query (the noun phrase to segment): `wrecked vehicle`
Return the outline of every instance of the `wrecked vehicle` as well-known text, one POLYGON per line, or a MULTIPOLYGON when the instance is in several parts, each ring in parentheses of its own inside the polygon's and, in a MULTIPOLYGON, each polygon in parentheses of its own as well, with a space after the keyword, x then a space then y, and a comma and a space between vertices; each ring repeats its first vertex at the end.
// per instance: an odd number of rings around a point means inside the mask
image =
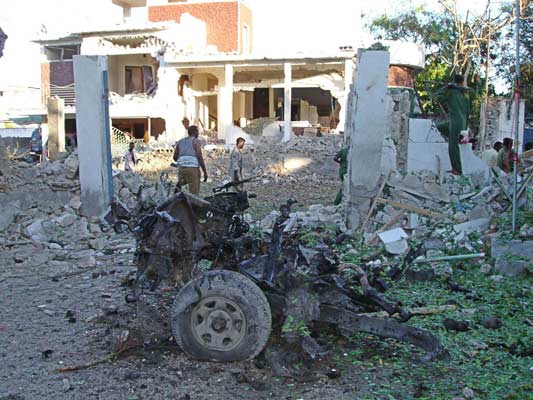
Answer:
POLYGON ((305 352, 313 358, 319 353, 320 346, 311 334, 303 334, 289 326, 311 327, 315 324, 327 324, 345 335, 362 332, 409 343, 426 350, 425 361, 448 354, 434 335, 427 331, 403 324, 412 316, 399 305, 389 302, 372 284, 364 270, 360 266, 339 263, 337 255, 326 245, 308 249, 303 245, 291 215, 292 199, 283 204, 270 234, 265 237, 251 234, 249 225, 243 220, 243 213, 249 206, 248 193, 225 191, 203 199, 183 192, 171 196, 150 211, 144 211, 137 217, 115 211, 115 226, 129 226, 136 238, 135 261, 138 268, 132 292, 127 298, 128 303, 138 301, 144 290, 155 291, 164 280, 179 289, 170 311, 172 332, 176 342, 187 355, 200 360, 233 361, 252 359, 264 349, 273 331, 283 336, 283 340, 301 345, 305 352), (397 315, 399 320, 378 318, 364 314, 384 309, 390 316, 397 315))

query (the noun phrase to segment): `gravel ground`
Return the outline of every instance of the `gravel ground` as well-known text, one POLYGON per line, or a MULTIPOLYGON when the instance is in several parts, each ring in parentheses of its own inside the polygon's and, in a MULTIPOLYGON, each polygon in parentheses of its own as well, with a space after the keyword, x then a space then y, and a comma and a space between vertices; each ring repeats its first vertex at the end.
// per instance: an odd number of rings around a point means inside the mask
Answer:
MULTIPOLYGON (((310 399, 329 398, 334 399, 353 398, 354 378, 347 375, 333 380, 327 377, 332 368, 331 360, 320 361, 314 366, 316 374, 309 382, 300 382, 287 378, 276 378, 268 368, 259 369, 257 363, 249 362, 225 364, 193 361, 186 357, 170 338, 170 329, 167 322, 167 312, 163 307, 158 311, 151 306, 141 310, 123 301, 128 289, 120 285, 125 277, 134 269, 131 265, 132 252, 112 254, 98 256, 98 267, 84 270, 74 265, 58 274, 53 270, 36 267, 22 267, 15 263, 5 263, 0 276, 1 319, 0 324, 0 399, 226 399, 301 398, 310 399), (117 336, 125 330, 129 330, 136 347, 113 360, 72 372, 57 372, 60 368, 83 365, 103 359, 116 349, 117 336), (143 331, 143 343, 135 342, 136 328, 143 331)), ((29 246, 27 250, 46 253, 45 249, 29 246)), ((1 258, 8 260, 12 257, 6 250, 1 258)))

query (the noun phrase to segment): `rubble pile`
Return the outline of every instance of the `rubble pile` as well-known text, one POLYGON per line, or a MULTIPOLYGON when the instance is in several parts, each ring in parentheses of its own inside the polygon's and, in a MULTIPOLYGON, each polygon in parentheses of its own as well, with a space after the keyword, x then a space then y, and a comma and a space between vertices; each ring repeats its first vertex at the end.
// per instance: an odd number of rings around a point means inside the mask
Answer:
MULTIPOLYGON (((267 181, 298 181, 319 183, 324 180, 324 176, 332 178, 337 177, 338 167, 333 161, 334 156, 342 146, 343 140, 342 136, 336 135, 325 135, 319 138, 311 138, 300 136, 295 137, 286 143, 272 143, 261 137, 254 137, 254 145, 246 145, 243 151, 243 162, 245 173, 245 177, 261 175, 267 181)), ((222 181, 228 177, 229 160, 231 150, 222 145, 206 144, 203 149, 207 169, 212 181, 222 181)), ((177 171, 169 168, 172 161, 173 149, 166 149, 162 148, 154 149, 148 148, 138 153, 140 161, 139 168, 141 173, 149 175, 153 172, 168 171, 177 171)), ((120 160, 116 167, 120 167, 120 160)))
MULTIPOLYGON (((109 232, 109 226, 99 217, 86 218, 81 213, 78 153, 72 153, 60 160, 33 164, 4 158, 0 180, 0 201, 2 208, 0 215, 0 239, 4 249, 15 249, 11 253, 5 252, 5 256, 10 258, 5 262, 33 266, 46 265, 56 272, 69 270, 73 263, 79 268, 88 268, 96 266, 96 258, 106 249, 110 251, 117 246, 122 250, 129 251, 133 246, 128 239, 117 241, 114 233, 109 232)), ((113 179, 116 197, 129 207, 134 208, 137 204, 137 193, 142 192, 139 199, 146 202, 156 195, 154 186, 138 174, 115 171, 113 179), (139 191, 142 186, 145 190, 139 191)))
MULTIPOLYGON (((334 232, 338 231, 342 232, 347 231, 340 206, 327 206, 316 204, 310 206, 305 210, 298 211, 290 213, 290 217, 286 225, 286 231, 297 230, 313 230, 319 228, 329 229, 334 232)), ((279 217, 280 211, 273 211, 253 225, 265 231, 271 231, 277 218, 279 217)))
MULTIPOLYGON (((418 256, 424 255, 429 264, 441 273, 449 274, 453 272, 449 264, 449 254, 459 258, 479 258, 480 270, 485 273, 500 273, 506 275, 516 275, 524 272, 531 268, 533 261, 533 252, 527 239, 531 237, 531 228, 526 222, 519 226, 518 239, 510 240, 511 233, 502 229, 501 220, 510 206, 505 188, 511 188, 512 175, 496 177, 485 187, 476 187, 468 178, 451 176, 439 181, 438 177, 430 174, 406 175, 392 173, 375 199, 362 232, 364 245, 384 244, 384 257, 403 257, 411 250, 416 249, 420 250, 418 256), (492 257, 495 262, 494 268, 482 259, 492 257), (491 255, 486 249, 492 249, 491 255)), ((518 205, 525 205, 525 195, 518 200, 518 205)))

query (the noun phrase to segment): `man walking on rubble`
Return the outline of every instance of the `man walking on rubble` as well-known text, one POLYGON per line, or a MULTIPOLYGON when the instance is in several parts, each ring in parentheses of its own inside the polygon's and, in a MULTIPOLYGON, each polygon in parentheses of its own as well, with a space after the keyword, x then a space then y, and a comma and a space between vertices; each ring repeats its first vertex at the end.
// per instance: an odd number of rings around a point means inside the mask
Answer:
MULTIPOLYGON (((445 87, 438 91, 437 96, 447 105, 448 111, 448 142, 449 156, 452 167, 451 173, 455 175, 462 175, 462 169, 459 144, 461 132, 467 130, 471 109, 472 111, 472 102, 474 94, 465 84, 465 77, 462 75, 456 75, 454 79, 454 83, 450 83, 445 87)), ((479 76, 475 74, 474 81, 477 85, 479 81, 479 76)))
POLYGON ((198 139, 199 131, 197 126, 191 125, 188 129, 188 137, 180 140, 176 145, 173 158, 176 162, 179 169, 178 174, 178 182, 176 187, 176 191, 181 191, 182 186, 187 185, 190 193, 198 196, 200 189, 200 169, 202 170, 204 177, 203 181, 206 182, 208 177, 202 153, 201 144, 200 140, 198 139))
POLYGON ((136 170, 137 160, 138 162, 137 156, 135 153, 135 143, 130 141, 129 148, 125 153, 124 156, 124 170, 127 171, 135 172, 136 170))
MULTIPOLYGON (((230 178, 232 182, 238 182, 243 180, 242 167, 242 151, 244 147, 245 143, 245 139, 241 137, 236 139, 236 145, 233 149, 230 156, 230 169, 229 167, 230 178)), ((238 185, 234 186, 236 190, 240 192, 243 191, 243 183, 238 185)))
POLYGON ((338 205, 342 202, 343 186, 344 178, 347 172, 348 162, 348 157, 349 149, 348 147, 344 147, 335 155, 334 160, 335 162, 339 163, 339 176, 341 180, 341 186, 334 201, 334 205, 338 205))

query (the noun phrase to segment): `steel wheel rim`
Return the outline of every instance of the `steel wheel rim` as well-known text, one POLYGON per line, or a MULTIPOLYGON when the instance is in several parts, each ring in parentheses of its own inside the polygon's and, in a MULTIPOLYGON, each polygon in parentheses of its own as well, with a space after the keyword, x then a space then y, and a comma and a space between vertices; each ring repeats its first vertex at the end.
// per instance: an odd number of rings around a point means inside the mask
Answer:
POLYGON ((203 299, 195 306, 191 314, 191 330, 196 340, 203 346, 211 350, 222 351, 228 351, 232 350, 240 344, 244 338, 246 331, 246 319, 241 307, 233 301, 223 297, 216 296, 212 296, 203 299))

